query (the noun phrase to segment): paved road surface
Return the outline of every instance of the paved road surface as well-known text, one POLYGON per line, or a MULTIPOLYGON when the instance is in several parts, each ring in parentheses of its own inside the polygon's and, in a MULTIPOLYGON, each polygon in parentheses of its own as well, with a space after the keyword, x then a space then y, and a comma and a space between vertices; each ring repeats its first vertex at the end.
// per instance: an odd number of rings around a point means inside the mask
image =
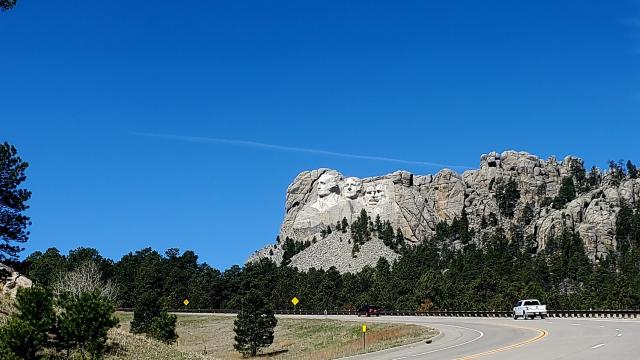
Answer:
POLYGON ((614 359, 618 360, 631 359, 636 360, 640 359, 640 320, 590 319, 561 319, 529 320, 462 318, 416 317, 396 317, 362 318, 346 316, 328 316, 331 318, 364 322, 373 326, 377 322, 417 324, 438 328, 441 333, 431 344, 421 343, 348 358, 352 360, 370 359, 375 360, 408 360, 427 359, 431 360, 452 359, 468 360, 473 359, 529 360, 536 359, 552 360, 557 359, 574 359, 587 360, 614 359))

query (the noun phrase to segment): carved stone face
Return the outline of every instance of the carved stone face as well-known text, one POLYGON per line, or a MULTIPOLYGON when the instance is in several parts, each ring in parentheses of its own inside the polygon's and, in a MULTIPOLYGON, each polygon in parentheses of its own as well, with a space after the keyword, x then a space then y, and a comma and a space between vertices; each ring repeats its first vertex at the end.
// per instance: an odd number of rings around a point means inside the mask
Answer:
POLYGON ((332 192, 337 192, 338 187, 335 175, 324 173, 326 174, 322 174, 318 180, 318 197, 324 197, 328 196, 332 192))
POLYGON ((381 184, 379 184, 376 186, 374 198, 377 203, 378 203, 384 200, 386 196, 385 190, 385 186, 381 184))
POLYGON ((386 198, 385 189, 383 184, 379 184, 375 186, 371 185, 366 188, 365 197, 367 204, 373 206, 377 205, 386 198))
POLYGON ((344 196, 351 199, 356 199, 362 186, 360 179, 354 177, 351 177, 347 178, 344 185, 343 192, 344 196))

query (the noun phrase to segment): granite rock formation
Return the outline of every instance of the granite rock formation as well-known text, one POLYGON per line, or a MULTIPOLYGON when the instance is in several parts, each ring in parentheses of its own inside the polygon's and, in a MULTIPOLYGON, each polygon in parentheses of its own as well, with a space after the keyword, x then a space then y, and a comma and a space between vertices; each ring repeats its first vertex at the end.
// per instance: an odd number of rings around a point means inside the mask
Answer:
POLYGON ((479 169, 465 171, 462 175, 446 168, 433 175, 415 175, 405 171, 398 171, 387 175, 367 178, 345 177, 336 170, 324 169, 301 172, 288 188, 285 203, 285 217, 279 233, 279 242, 266 247, 252 255, 250 261, 265 257, 281 263, 283 254, 282 240, 287 238, 303 242, 317 240, 314 244, 291 258, 291 265, 304 270, 314 267, 327 269, 333 265, 340 271, 357 271, 365 265, 374 265, 380 256, 393 261, 398 255, 376 239, 353 258, 348 233, 321 235, 324 230, 345 218, 350 225, 364 208, 372 219, 379 216, 382 221, 389 221, 394 228, 402 231, 409 245, 427 241, 434 233, 437 222, 450 222, 466 213, 470 226, 476 230, 476 242, 483 233, 497 226, 508 229, 520 218, 526 207, 533 212, 533 219, 524 229, 525 235, 533 236, 539 249, 543 249, 552 234, 567 226, 579 232, 591 257, 606 253, 615 247, 615 220, 622 201, 633 207, 640 198, 640 179, 615 180, 610 172, 601 172, 597 186, 578 193, 576 198, 561 208, 555 210, 548 201, 558 195, 563 177, 573 177, 578 184, 580 173, 584 174, 584 165, 581 159, 569 155, 559 162, 554 156, 545 160, 525 152, 507 151, 501 153, 493 152, 481 156, 479 169), (520 193, 513 218, 501 216, 495 196, 497 187, 514 179, 520 193), (496 218, 498 223, 488 229, 481 225, 489 217, 496 218))
POLYGON ((33 286, 32 281, 17 272, 12 268, 4 264, 0 263, 0 284, 2 287, 2 294, 10 297, 15 299, 18 289, 23 288, 29 288, 33 286))

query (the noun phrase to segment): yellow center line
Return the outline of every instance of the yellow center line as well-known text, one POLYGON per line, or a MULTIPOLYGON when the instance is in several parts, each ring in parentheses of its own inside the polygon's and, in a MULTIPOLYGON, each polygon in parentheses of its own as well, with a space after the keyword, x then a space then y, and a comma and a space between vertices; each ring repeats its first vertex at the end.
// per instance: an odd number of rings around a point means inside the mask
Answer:
POLYGON ((512 327, 536 331, 538 332, 538 335, 534 337, 518 343, 503 347, 471 355, 470 355, 455 359, 456 360, 467 360, 474 359, 485 356, 507 351, 538 341, 542 339, 548 335, 548 331, 541 329, 523 327, 509 326, 512 327))

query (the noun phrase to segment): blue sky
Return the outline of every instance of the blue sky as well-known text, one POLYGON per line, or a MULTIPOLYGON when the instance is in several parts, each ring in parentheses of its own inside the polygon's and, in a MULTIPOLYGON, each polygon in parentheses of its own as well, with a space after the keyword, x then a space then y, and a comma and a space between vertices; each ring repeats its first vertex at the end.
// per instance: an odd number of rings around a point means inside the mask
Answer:
POLYGON ((284 195, 289 182, 301 171, 322 167, 336 168, 344 174, 365 177, 403 169, 419 174, 435 173, 442 167, 425 163, 477 167, 481 153, 507 149, 525 150, 541 156, 574 154, 583 157, 588 165, 604 166, 608 159, 640 159, 637 141, 640 130, 640 3, 633 1, 548 1, 526 2, 500 1, 187 1, 20 1, 14 10, 0 14, 0 69, 0 138, 16 145, 22 157, 30 163, 27 186, 33 193, 30 212, 34 226, 25 254, 55 246, 65 252, 79 246, 97 247, 105 256, 117 259, 125 253, 148 246, 161 250, 171 247, 195 250, 202 260, 222 269, 245 260, 251 252, 274 240, 283 217, 284 195), (337 156, 331 152, 414 161, 399 162, 337 156), (315 153, 284 148, 322 150, 315 153), (202 138, 224 139, 229 141, 206 141, 202 138))

